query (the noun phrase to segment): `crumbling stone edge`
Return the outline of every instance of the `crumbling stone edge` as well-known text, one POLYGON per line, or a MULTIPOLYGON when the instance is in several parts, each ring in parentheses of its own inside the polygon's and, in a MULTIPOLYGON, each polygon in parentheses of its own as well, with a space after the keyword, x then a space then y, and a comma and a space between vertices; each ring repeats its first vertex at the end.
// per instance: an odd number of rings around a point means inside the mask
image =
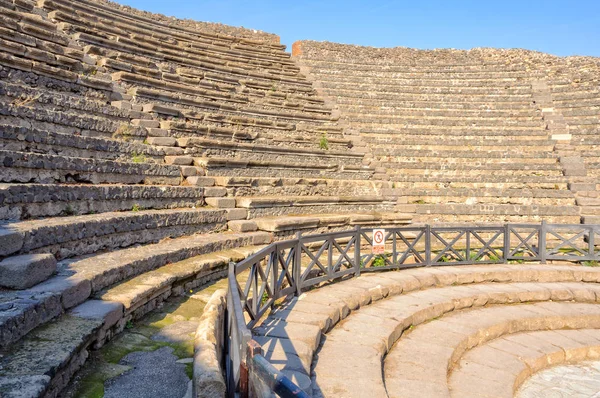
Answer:
POLYGON ((226 304, 226 297, 227 293, 225 289, 221 289, 213 293, 205 308, 195 335, 194 344, 193 383, 193 398, 210 397, 225 397, 226 393, 226 385, 222 369, 222 356, 224 345, 224 340, 223 329, 226 304))

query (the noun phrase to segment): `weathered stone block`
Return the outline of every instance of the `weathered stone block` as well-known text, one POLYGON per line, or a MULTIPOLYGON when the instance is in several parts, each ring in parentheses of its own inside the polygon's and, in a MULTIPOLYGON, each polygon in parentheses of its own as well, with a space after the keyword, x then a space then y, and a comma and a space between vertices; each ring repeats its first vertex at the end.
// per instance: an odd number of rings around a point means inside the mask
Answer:
POLYGON ((236 221, 229 221, 228 223, 229 229, 230 229, 235 232, 251 232, 259 230, 255 222, 251 220, 238 220, 236 221))
POLYGON ((204 199, 208 205, 218 208, 235 208, 236 204, 236 202, 235 198, 223 198, 219 197, 215 198, 208 198, 208 197, 204 199))
POLYGON ((0 286, 16 289, 25 289, 35 285, 45 280, 55 272, 57 263, 55 257, 51 254, 30 254, 10 257, 0 262, 0 286))
POLYGON ((186 180, 189 185, 205 187, 211 187, 215 185, 215 181, 214 179, 209 177, 195 176, 190 176, 192 177, 187 177, 186 180))

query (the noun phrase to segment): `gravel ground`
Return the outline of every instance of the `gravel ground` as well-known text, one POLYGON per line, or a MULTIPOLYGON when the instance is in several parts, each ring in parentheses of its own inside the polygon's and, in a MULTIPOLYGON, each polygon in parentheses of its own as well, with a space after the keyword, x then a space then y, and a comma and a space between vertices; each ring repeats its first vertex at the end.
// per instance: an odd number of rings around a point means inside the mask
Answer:
POLYGON ((105 383, 105 393, 104 398, 180 398, 186 395, 189 380, 185 371, 185 364, 177 363, 178 358, 173 355, 173 349, 169 347, 164 347, 152 352, 134 352, 127 355, 121 360, 119 364, 132 366, 133 369, 116 378, 110 380, 105 383))

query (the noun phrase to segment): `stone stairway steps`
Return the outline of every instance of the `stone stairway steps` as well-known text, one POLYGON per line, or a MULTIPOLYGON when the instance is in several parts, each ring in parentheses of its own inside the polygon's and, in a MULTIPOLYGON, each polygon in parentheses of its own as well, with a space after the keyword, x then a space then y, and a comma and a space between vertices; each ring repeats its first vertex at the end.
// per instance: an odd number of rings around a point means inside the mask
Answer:
POLYGON ((438 90, 430 90, 424 93, 417 90, 406 90, 393 92, 381 91, 373 91, 352 89, 351 87, 345 88, 331 86, 326 88, 327 94, 334 98, 341 97, 351 99, 384 101, 392 105, 397 104, 404 104, 407 102, 419 101, 432 102, 433 104, 440 103, 462 104, 471 103, 478 105, 491 106, 497 102, 501 105, 518 103, 522 106, 531 106, 532 101, 532 97, 530 93, 507 93, 501 92, 489 93, 471 90, 467 92, 455 90, 446 90, 442 92, 438 90))
POLYGON ((352 180, 321 178, 283 178, 230 176, 218 177, 212 177, 216 187, 223 187, 227 189, 228 196, 236 197, 255 196, 298 196, 302 195, 311 196, 334 196, 375 195, 381 192, 382 188, 391 188, 391 183, 383 181, 371 180, 352 180))
POLYGON ((458 222, 473 222, 492 223, 496 221, 503 223, 522 223, 528 220, 540 222, 542 219, 553 223, 576 224, 580 223, 580 208, 574 204, 558 205, 553 203, 549 205, 542 205, 535 203, 530 205, 514 204, 476 204, 444 203, 442 204, 423 204, 399 205, 396 210, 408 213, 412 210, 414 214, 414 221, 421 223, 458 222))
POLYGON ((31 129, 24 127, 15 127, 8 125, 0 125, 0 145, 3 150, 19 152, 55 155, 73 158, 81 158, 127 162, 132 162, 136 159, 143 159, 143 163, 155 163, 160 164, 164 162, 165 151, 161 148, 134 142, 126 142, 113 139, 91 137, 87 136, 58 133, 48 130, 31 129))
POLYGON ((326 176, 329 178, 352 179, 358 179, 363 180, 371 178, 374 170, 366 166, 352 164, 341 167, 335 164, 311 163, 291 163, 272 160, 260 161, 211 157, 209 158, 194 158, 194 165, 204 168, 208 177, 219 177, 237 175, 248 177, 291 177, 322 178, 326 176))
POLYGON ((3 304, 12 310, 0 319, 0 346, 5 347, 17 341, 28 332, 87 300, 91 296, 117 283, 134 277, 163 266, 197 256, 244 246, 261 245, 271 242, 271 236, 263 231, 243 234, 227 233, 201 234, 188 236, 175 239, 167 239, 161 242, 82 257, 59 262, 57 275, 29 289, 18 291, 4 291, 2 295, 3 304))
POLYGON ((458 109, 448 108, 432 109, 432 107, 425 106, 421 107, 414 105, 410 107, 384 105, 380 106, 355 105, 338 104, 346 114, 383 115, 423 116, 467 117, 499 117, 522 118, 530 118, 532 117, 539 118, 535 109, 529 108, 515 110, 493 109, 487 109, 477 108, 473 109, 457 108, 458 109))
POLYGON ((202 188, 198 187, 170 186, 159 186, 104 184, 0 184, 0 196, 2 204, 0 208, 0 220, 22 220, 34 218, 63 216, 69 214, 80 215, 124 211, 130 211, 134 208, 145 209, 169 209, 202 207, 207 192, 202 188))
MULTIPOLYGON (((259 144, 264 144, 297 148, 313 149, 318 148, 322 137, 326 136, 329 149, 333 150, 346 149, 352 146, 351 140, 345 138, 341 131, 336 131, 334 126, 324 125, 320 127, 320 131, 315 126, 296 123, 297 124, 250 118, 243 118, 229 117, 224 115, 206 114, 204 116, 194 115, 194 122, 184 122, 162 121, 160 130, 161 136, 168 136, 176 138, 196 138, 217 139, 238 142, 255 142, 259 144)), ((156 134, 151 130, 148 134, 156 134)))
POLYGON ((378 125, 395 124, 407 126, 451 126, 455 127, 459 126, 463 128, 491 126, 496 127, 513 127, 517 126, 520 128, 542 128, 542 120, 539 118, 524 118, 524 120, 519 120, 515 118, 508 119, 496 118, 492 117, 488 118, 482 117, 434 117, 436 116, 419 117, 387 115, 383 117, 377 115, 361 114, 353 114, 345 113, 344 118, 350 121, 357 123, 378 125))
POLYGON ((521 89, 526 90, 531 89, 531 82, 527 80, 514 78, 493 79, 485 78, 480 79, 468 78, 462 78, 458 79, 452 78, 433 78, 421 79, 418 77, 400 77, 395 75, 371 76, 331 75, 324 74, 320 76, 320 81, 325 82, 333 82, 343 84, 348 84, 348 83, 387 87, 412 86, 437 87, 479 87, 500 88, 504 89, 508 87, 512 89, 521 89))
POLYGON ((335 196, 289 196, 269 197, 265 196, 255 197, 236 197, 236 207, 247 209, 249 218, 253 218, 280 215, 307 214, 329 213, 333 212, 342 213, 371 212, 388 212, 392 210, 396 203, 395 199, 383 197, 379 195, 375 196, 363 196, 351 196, 347 197, 335 196))
POLYGON ((383 99, 355 96, 340 96, 335 99, 335 103, 341 108, 352 110, 358 108, 373 108, 377 109, 394 108, 401 108, 409 110, 414 108, 421 109, 427 109, 443 111, 458 111, 462 110, 469 111, 492 111, 507 112, 509 111, 526 113, 534 111, 532 104, 527 99, 511 101, 489 100, 484 100, 476 96, 465 97, 461 98, 455 97, 454 98, 434 95, 421 95, 416 94, 411 96, 383 99))
POLYGON ((301 163, 327 162, 329 164, 361 163, 364 156, 364 153, 353 153, 349 151, 340 151, 320 149, 318 148, 310 149, 290 148, 286 146, 275 146, 221 141, 201 138, 179 138, 177 141, 178 147, 185 148, 185 156, 192 157, 204 157, 235 158, 248 160, 267 161, 271 160, 301 163))
POLYGON ((504 129, 484 128, 472 127, 468 129, 457 130, 449 128, 437 131, 423 128, 403 127, 404 128, 386 129, 364 128, 360 129, 361 136, 367 139, 395 141, 396 137, 400 140, 407 138, 414 139, 426 139, 434 142, 438 139, 444 137, 447 139, 467 139, 478 138, 485 139, 526 140, 530 139, 536 141, 540 139, 547 140, 548 134, 540 130, 504 129))
POLYGON ((199 233, 217 232, 226 228, 227 214, 225 210, 207 208, 190 209, 142 210, 134 209, 130 211, 60 217, 2 224, 2 235, 15 244, 7 245, 0 252, 0 256, 5 256, 30 253, 52 253, 59 259, 78 256, 140 244, 154 243, 166 238, 172 238, 199 233))
POLYGON ((162 303, 167 297, 180 295, 184 292, 223 277, 230 261, 239 261, 263 247, 249 245, 227 250, 217 250, 212 253, 200 255, 159 267, 154 270, 120 283, 96 293, 96 298, 90 298, 49 322, 34 329, 18 342, 10 346, 1 359, 2 369, 0 373, 0 392, 5 396, 25 396, 20 394, 32 394, 26 396, 38 396, 44 393, 51 397, 59 393, 88 358, 88 350, 101 348, 106 342, 124 329, 128 322, 136 320, 162 303))
POLYGON ((82 158, 0 150, 0 157, 2 161, 0 182, 9 183, 19 182, 24 183, 49 183, 64 182, 93 183, 140 184, 179 185, 181 179, 179 166, 161 165, 150 163, 122 162, 109 160, 82 158))
POLYGON ((438 94, 483 95, 488 96, 492 95, 507 96, 507 98, 513 98, 516 96, 523 96, 520 98, 531 98, 531 87, 525 87, 459 87, 449 86, 445 87, 425 86, 393 86, 381 85, 381 87, 375 84, 365 83, 361 83, 321 82, 322 87, 327 90, 331 89, 337 92, 345 90, 352 91, 370 91, 383 93, 400 94, 438 94))

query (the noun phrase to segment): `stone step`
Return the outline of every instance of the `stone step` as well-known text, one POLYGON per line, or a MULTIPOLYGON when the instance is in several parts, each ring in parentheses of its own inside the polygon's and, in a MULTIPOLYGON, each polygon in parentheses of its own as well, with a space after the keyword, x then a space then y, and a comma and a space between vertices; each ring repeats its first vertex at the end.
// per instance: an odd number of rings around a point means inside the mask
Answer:
POLYGON ((192 157, 204 157, 208 158, 212 157, 264 161, 273 161, 297 163, 311 163, 326 162, 327 164, 362 163, 364 153, 353 153, 347 150, 343 152, 340 151, 321 149, 317 147, 310 149, 289 148, 285 146, 277 146, 220 141, 201 138, 180 138, 177 140, 179 148, 185 148, 185 154, 192 157))
POLYGON ((371 227, 387 226, 391 228, 400 226, 410 224, 412 218, 410 215, 399 213, 391 213, 365 212, 367 213, 345 214, 306 214, 286 216, 261 217, 243 222, 249 223, 256 229, 273 233, 276 239, 292 239, 299 231, 306 235, 310 235, 341 230, 347 230, 357 226, 371 227))
POLYGON ((438 198, 451 197, 469 197, 481 199, 490 198, 506 198, 539 199, 574 200, 579 194, 574 195, 572 191, 566 188, 561 190, 539 189, 531 189, 527 188, 519 189, 506 189, 495 187, 488 187, 484 189, 448 188, 442 190, 438 189, 412 188, 381 188, 381 194, 385 196, 397 196, 438 198))
MULTIPOLYGON (((162 136, 169 136, 177 138, 190 138, 195 137, 199 138, 227 140, 237 142, 255 142, 259 144, 265 144, 298 148, 319 148, 324 133, 329 149, 346 149, 352 146, 352 142, 339 131, 332 130, 336 126, 328 125, 323 125, 320 130, 312 126, 300 124, 293 124, 262 119, 233 117, 228 115, 207 114, 203 115, 194 115, 194 122, 184 122, 162 121, 160 132, 162 136)), ((149 134, 156 133, 149 130, 149 134)))
MULTIPOLYGON (((452 215, 481 216, 504 216, 537 217, 541 218, 544 217, 557 216, 570 217, 574 219, 579 219, 579 207, 572 205, 552 206, 554 205, 539 205, 535 204, 529 205, 499 204, 481 204, 477 205, 444 203, 445 204, 419 204, 407 205, 414 209, 415 214, 432 215, 444 218, 445 222, 453 222, 452 215)), ((402 211, 406 206, 399 205, 399 210, 402 211)))
POLYGON ((135 207, 127 212, 115 212, 77 216, 70 216, 9 223, 2 226, 3 235, 15 243, 0 250, 0 256, 5 256, 30 253, 52 253, 59 259, 78 256, 140 244, 157 242, 163 239, 198 233, 216 232, 225 229, 227 221, 227 212, 223 210, 207 209, 185 209, 145 210, 135 207))
POLYGON ((118 123, 129 122, 130 117, 134 115, 130 110, 124 110, 107 104, 105 100, 87 97, 83 94, 87 89, 84 85, 73 87, 72 92, 61 89, 59 85, 50 87, 39 88, 29 82, 24 81, 16 75, 14 77, 9 75, 6 79, 0 80, 0 94, 10 105, 18 107, 18 105, 30 107, 34 107, 41 110, 45 109, 69 111, 70 110, 78 110, 84 115, 101 117, 114 123, 118 123))
POLYGON ((497 176, 491 180, 488 176, 471 176, 467 177, 447 176, 441 180, 438 178, 420 178, 417 176, 412 176, 403 178, 396 176, 390 177, 392 187, 402 189, 476 189, 484 192, 488 189, 492 188, 501 189, 539 189, 559 191, 568 190, 568 182, 564 179, 557 179, 556 177, 518 176, 497 176))
POLYGON ((333 75, 323 74, 319 74, 318 78, 320 82, 333 82, 337 84, 355 84, 361 87, 366 85, 376 87, 393 87, 420 86, 426 88, 438 87, 445 88, 452 87, 470 88, 481 87, 499 89, 514 89, 531 90, 531 85, 530 81, 515 78, 495 79, 484 78, 480 79, 468 78, 430 78, 424 79, 417 77, 401 77, 393 75, 381 76, 357 76, 342 74, 333 75))
POLYGON ((0 182, 11 183, 47 183, 68 182, 101 184, 102 183, 131 184, 140 184, 180 185, 181 173, 179 166, 162 165, 140 162, 143 159, 134 159, 130 162, 120 162, 107 160, 91 159, 0 150, 1 165, 0 182))
POLYGON ((306 121, 315 123, 333 121, 333 117, 326 114, 311 112, 312 106, 310 108, 303 106, 303 109, 295 110, 296 106, 292 104, 288 107, 270 107, 271 109, 267 109, 261 104, 234 102, 230 100, 222 100, 219 102, 194 95, 184 94, 179 94, 176 90, 172 91, 162 91, 154 86, 150 88, 146 87, 136 87, 128 91, 130 96, 146 98, 153 103, 163 104, 169 109, 169 113, 194 119, 196 115, 204 115, 204 112, 222 112, 226 115, 242 115, 242 117, 251 117, 255 116, 264 117, 269 117, 284 121, 306 121), (194 109, 183 109, 184 105, 190 107, 194 109), (244 106, 239 104, 247 104, 244 106))
POLYGON ((463 117, 508 117, 512 118, 533 117, 538 117, 537 109, 527 108, 515 110, 482 109, 480 107, 474 109, 466 108, 449 108, 433 109, 429 106, 425 106, 421 107, 414 105, 410 107, 402 106, 390 106, 389 104, 380 106, 370 106, 355 104, 350 105, 337 103, 338 105, 345 113, 352 114, 387 115, 420 116, 437 116, 454 117, 458 116, 463 117))
POLYGON ((380 167, 387 167, 387 174, 394 175, 398 174, 407 175, 414 175, 428 177, 447 175, 465 176, 470 175, 482 176, 497 173, 501 170, 505 176, 563 176, 562 168, 557 164, 534 164, 509 162, 503 163, 472 162, 464 163, 444 163, 400 162, 389 162, 391 163, 379 162, 380 167))
POLYGON ((340 213, 363 212, 388 212, 392 210, 397 202, 393 199, 385 198, 381 196, 352 196, 348 197, 332 196, 304 196, 270 197, 263 196, 259 197, 240 197, 236 198, 236 206, 242 208, 248 209, 249 218, 284 215, 299 214, 340 213))
POLYGON ((122 211, 129 211, 133 208, 148 209, 160 209, 191 208, 203 206, 205 194, 210 195, 210 190, 194 187, 170 186, 119 185, 85 184, 80 185, 72 184, 0 184, 0 220, 21 220, 45 217, 53 217, 69 215, 80 215, 122 211))
POLYGON ((67 107, 62 110, 58 107, 42 105, 36 103, 24 104, 23 101, 15 100, 9 102, 0 97, 0 123, 4 125, 11 125, 37 129, 47 131, 53 129, 58 133, 107 138, 111 138, 118 132, 123 130, 127 132, 130 139, 143 139, 146 133, 145 129, 130 127, 128 118, 113 118, 102 116, 86 115, 87 111, 71 110, 67 107))
MULTIPOLYGON (((320 68, 335 71, 343 71, 350 70, 378 72, 382 71, 393 72, 400 72, 413 74, 434 73, 448 73, 466 75, 474 73, 484 73, 491 77, 497 74, 508 73, 524 73, 524 76, 530 76, 527 65, 515 62, 508 64, 501 62, 491 62, 487 60, 484 62, 468 62, 460 63, 453 61, 444 63, 438 62, 433 62, 429 59, 419 59, 418 63, 408 63, 397 60, 390 62, 375 62, 371 59, 352 60, 342 59, 333 60, 333 58, 327 57, 318 59, 299 55, 300 62, 315 68, 320 68)), ((411 62, 417 57, 412 55, 403 59, 406 60, 410 58, 411 62)), ((410 51, 416 51, 411 49, 406 49, 410 51)))
POLYGON ((351 180, 320 178, 281 178, 236 176, 222 177, 213 177, 216 186, 226 188, 228 196, 234 197, 257 196, 331 196, 376 195, 380 193, 383 188, 391 188, 391 183, 383 181, 369 180, 351 180))
POLYGON ((375 170, 365 166, 353 164, 341 166, 333 164, 313 163, 293 163, 281 162, 273 160, 261 161, 210 157, 212 158, 194 158, 195 166, 205 168, 207 176, 214 177, 233 176, 256 177, 289 177, 323 178, 358 179, 363 180, 370 179, 375 170))
POLYGON ((498 103, 514 104, 516 103, 522 106, 531 106, 533 101, 530 93, 508 93, 496 92, 488 93, 470 90, 466 92, 454 90, 441 92, 430 90, 431 92, 424 93, 419 90, 407 90, 395 92, 359 90, 352 89, 351 87, 343 88, 335 86, 331 86, 323 90, 332 98, 346 98, 350 100, 358 99, 363 100, 371 100, 386 101, 391 104, 418 101, 430 101, 435 104, 440 103, 465 104, 470 103, 478 105, 492 106, 498 103))
POLYGON ((375 115, 361 114, 353 114, 345 113, 343 118, 356 123, 369 123, 382 125, 389 124, 396 124, 408 126, 459 126, 466 128, 477 126, 483 127, 483 126, 506 127, 517 126, 520 128, 542 128, 542 120, 539 118, 531 118, 529 117, 520 119, 514 118, 507 119, 490 117, 489 118, 481 117, 437 117, 433 116, 429 117, 421 117, 399 116, 387 115, 383 117, 375 115))
POLYGON ((192 257, 249 245, 261 245, 270 243, 271 237, 268 233, 256 232, 243 234, 222 233, 214 234, 201 234, 166 240, 159 243, 113 251, 59 262, 57 275, 31 288, 16 292, 3 292, 3 302, 12 312, 0 319, 0 347, 6 347, 17 341, 32 330, 87 300, 91 296, 117 283, 145 273, 154 269, 192 257))
MULTIPOLYGON (((444 71, 443 69, 427 70, 426 66, 421 67, 417 70, 407 71, 404 66, 399 66, 389 65, 375 69, 364 69, 364 65, 360 65, 350 64, 345 67, 338 64, 334 68, 320 67, 316 63, 311 69, 311 73, 321 78, 327 76, 339 76, 343 69, 343 76, 372 77, 381 77, 405 79, 436 80, 479 80, 500 82, 511 81, 528 81, 530 74, 525 71, 496 71, 492 72, 478 71, 465 71, 461 72, 453 71, 444 71)), ((302 60, 307 63, 312 64, 311 60, 302 60)))
MULTIPOLYGON (((145 163, 163 163, 166 152, 159 147, 112 139, 100 138, 78 135, 71 135, 49 131, 0 124, 0 146, 4 150, 9 151, 56 155, 74 158, 82 158, 128 162, 132 162, 136 159, 143 159, 145 163)), ((129 129, 135 129, 127 125, 129 129)))
POLYGON ((475 136, 484 138, 487 137, 496 137, 499 139, 508 139, 504 137, 533 137, 537 140, 539 136, 547 139, 548 135, 545 131, 538 129, 506 128, 500 128, 472 126, 467 128, 463 128, 457 129, 448 127, 442 128, 436 126, 420 127, 414 127, 408 126, 398 127, 386 128, 363 127, 359 128, 361 136, 367 135, 379 138, 388 136, 401 138, 405 135, 412 138, 425 138, 419 136, 433 136, 464 137, 475 136))
MULTIPOLYGON (((490 195, 485 191, 485 196, 474 192, 462 194, 460 191, 453 193, 450 189, 442 195, 408 194, 400 194, 400 198, 404 199, 409 204, 431 204, 442 205, 446 204, 489 205, 501 204, 520 205, 525 205, 530 206, 534 205, 555 206, 575 206, 576 202, 571 192, 566 190, 562 191, 558 190, 556 191, 547 190, 551 193, 558 193, 563 195, 524 196, 520 196, 517 190, 513 191, 512 196, 494 195, 490 195)), ((390 191, 402 192, 402 189, 395 189, 390 191)), ((387 189, 382 191, 385 193, 389 193, 387 189)))
POLYGON ((121 304, 124 309, 123 318, 112 333, 118 333, 122 331, 127 321, 135 321, 159 306, 166 296, 180 296, 185 292, 221 279, 226 278, 230 262, 238 262, 255 253, 265 247, 264 245, 250 245, 211 253, 188 258, 184 260, 165 265, 111 286, 96 293, 94 299, 121 304))
POLYGON ((403 108, 408 110, 414 108, 444 111, 457 111, 461 110, 474 111, 504 111, 521 112, 526 113, 536 111, 533 106, 528 100, 506 101, 495 100, 490 99, 486 101, 474 96, 469 100, 465 98, 461 101, 454 97, 455 101, 451 101, 452 98, 433 95, 421 95, 416 94, 412 96, 413 100, 399 96, 394 99, 380 99, 358 96, 354 97, 346 96, 340 96, 335 99, 336 104, 341 108, 351 110, 359 107, 374 108, 384 108, 392 107, 403 108))
POLYGON ((455 87, 449 86, 443 87, 421 86, 381 85, 366 83, 325 82, 321 80, 320 85, 326 90, 332 89, 338 92, 341 90, 389 93, 436 94, 485 95, 516 96, 522 96, 526 98, 531 95, 531 87, 455 87))

